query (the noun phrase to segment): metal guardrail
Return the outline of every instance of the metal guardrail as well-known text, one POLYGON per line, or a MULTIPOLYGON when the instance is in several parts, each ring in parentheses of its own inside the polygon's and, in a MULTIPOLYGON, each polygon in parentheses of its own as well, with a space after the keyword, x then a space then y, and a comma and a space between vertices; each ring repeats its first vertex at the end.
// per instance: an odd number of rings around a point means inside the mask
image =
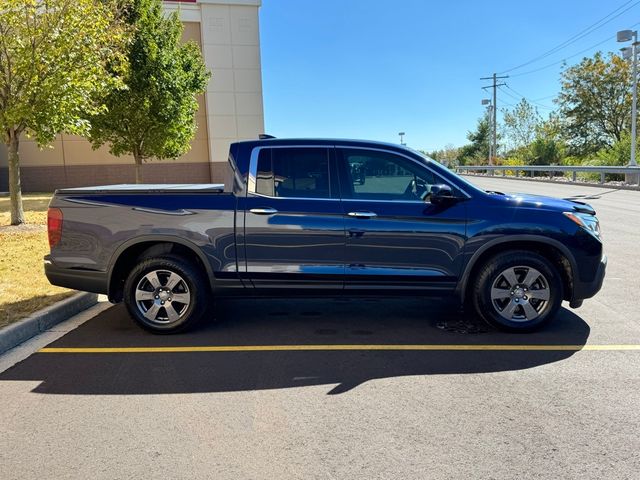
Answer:
POLYGON ((563 173, 568 172, 572 173, 572 181, 577 181, 577 172, 596 173, 600 173, 600 184, 605 183, 605 174, 614 174, 635 175, 632 181, 640 187, 640 166, 582 166, 548 165, 543 166, 529 165, 476 165, 472 166, 463 165, 455 167, 458 173, 484 172, 492 175, 497 171, 502 171, 502 176, 506 176, 506 171, 513 171, 515 177, 520 177, 520 172, 527 173, 527 171, 532 178, 536 172, 545 172, 553 174, 560 172, 563 173))

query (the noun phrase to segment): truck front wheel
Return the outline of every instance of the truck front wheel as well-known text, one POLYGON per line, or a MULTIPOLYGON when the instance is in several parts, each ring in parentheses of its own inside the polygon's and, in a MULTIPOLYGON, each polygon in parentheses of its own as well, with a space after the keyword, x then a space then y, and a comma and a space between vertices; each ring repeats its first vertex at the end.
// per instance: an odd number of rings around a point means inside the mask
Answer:
POLYGON ((514 332, 527 332, 535 330, 552 320, 560 308, 563 296, 563 287, 561 278, 553 264, 541 255, 532 252, 515 250, 505 252, 492 257, 481 269, 472 288, 472 303, 477 314, 492 325, 502 330, 514 332))
POLYGON ((124 291, 124 302, 132 318, 143 328, 157 334, 167 334, 180 332, 192 327, 201 320, 207 310, 207 292, 209 283, 200 269, 180 257, 168 255, 162 257, 146 259, 140 262, 130 273, 125 282, 124 291))

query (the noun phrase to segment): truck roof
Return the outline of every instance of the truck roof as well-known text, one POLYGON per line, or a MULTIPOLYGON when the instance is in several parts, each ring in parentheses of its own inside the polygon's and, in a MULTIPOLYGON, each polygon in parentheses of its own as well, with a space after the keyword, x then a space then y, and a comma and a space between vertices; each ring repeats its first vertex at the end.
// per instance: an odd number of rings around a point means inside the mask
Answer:
POLYGON ((270 138, 240 141, 235 143, 255 146, 284 145, 331 145, 354 146, 374 146, 383 147, 396 150, 413 150, 405 146, 393 143, 377 141, 356 139, 336 138, 306 138, 270 138))

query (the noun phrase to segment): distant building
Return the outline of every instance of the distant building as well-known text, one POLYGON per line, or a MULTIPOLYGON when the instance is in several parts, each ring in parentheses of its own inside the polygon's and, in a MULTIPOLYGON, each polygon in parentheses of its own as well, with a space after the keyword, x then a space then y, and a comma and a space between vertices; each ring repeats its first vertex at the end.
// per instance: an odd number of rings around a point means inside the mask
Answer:
MULTIPOLYGON (((165 1, 166 11, 179 11, 185 28, 183 37, 200 45, 207 66, 213 73, 205 94, 199 98, 200 107, 197 116, 198 129, 189 152, 176 160, 152 160, 144 164, 143 173, 144 181, 150 183, 197 183, 222 182, 225 175, 229 144, 240 139, 253 139, 264 130, 258 10, 262 0, 184 0, 180 1, 165 1)), ((39 150, 35 142, 28 139, 23 135, 20 145, 22 183, 23 191, 48 191, 67 186, 124 183, 132 183, 135 177, 133 158, 128 156, 115 157, 110 154, 107 146, 94 151, 85 139, 70 135, 60 135, 49 149, 39 150)), ((8 189, 7 149, 0 145, 0 192, 8 189)))

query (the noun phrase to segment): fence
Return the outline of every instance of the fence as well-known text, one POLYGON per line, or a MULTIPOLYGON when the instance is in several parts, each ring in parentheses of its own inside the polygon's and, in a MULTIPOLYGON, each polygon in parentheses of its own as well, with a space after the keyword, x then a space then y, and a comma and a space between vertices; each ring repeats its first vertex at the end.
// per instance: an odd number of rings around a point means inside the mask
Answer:
POLYGON ((566 166, 554 165, 548 166, 524 165, 520 166, 508 165, 488 165, 472 166, 462 165, 455 168, 457 172, 469 174, 473 172, 480 172, 492 175, 497 171, 502 171, 502 176, 507 176, 507 171, 514 172, 514 177, 526 176, 527 172, 530 177, 534 177, 536 173, 547 173, 552 177, 559 173, 563 173, 570 172, 572 181, 577 181, 577 172, 596 173, 600 175, 600 184, 605 183, 605 178, 606 174, 611 174, 632 175, 626 179, 630 180, 640 188, 640 166, 566 166))

